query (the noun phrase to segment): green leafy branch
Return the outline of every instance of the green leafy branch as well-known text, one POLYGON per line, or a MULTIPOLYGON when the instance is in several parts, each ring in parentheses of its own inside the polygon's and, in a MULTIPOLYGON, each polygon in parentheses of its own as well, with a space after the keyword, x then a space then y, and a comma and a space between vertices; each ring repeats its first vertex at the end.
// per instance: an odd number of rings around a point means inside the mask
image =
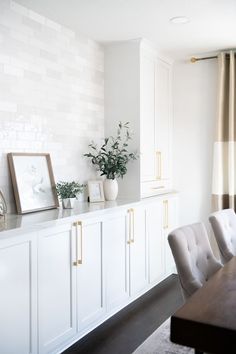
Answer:
POLYGON ((57 194, 60 198, 61 199, 73 198, 77 198, 78 195, 83 192, 83 189, 86 185, 73 181, 71 182, 67 182, 61 181, 56 184, 56 190, 57 194))
POLYGON ((119 123, 116 137, 105 138, 104 142, 100 148, 93 142, 89 143, 90 152, 83 155, 88 157, 93 165, 95 165, 97 170, 101 172, 101 176, 105 175, 109 179, 114 179, 119 177, 123 178, 123 177, 127 172, 127 165, 129 161, 134 160, 138 158, 137 152, 129 152, 128 149, 129 141, 131 140, 131 136, 129 130, 129 122, 122 124, 120 121, 119 123))

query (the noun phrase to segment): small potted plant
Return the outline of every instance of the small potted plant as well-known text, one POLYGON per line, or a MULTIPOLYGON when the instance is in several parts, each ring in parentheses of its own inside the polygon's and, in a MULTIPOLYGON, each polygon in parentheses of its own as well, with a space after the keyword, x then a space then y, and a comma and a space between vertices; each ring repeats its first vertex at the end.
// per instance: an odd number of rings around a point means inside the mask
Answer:
POLYGON ((100 148, 93 142, 89 143, 90 152, 83 155, 90 159, 92 164, 95 165, 97 170, 101 172, 100 175, 102 176, 106 176, 104 183, 104 192, 106 200, 115 200, 117 196, 118 192, 118 184, 116 178, 123 177, 127 172, 127 165, 130 160, 137 160, 137 152, 128 152, 128 143, 131 138, 129 130, 129 122, 122 124, 120 121, 119 123, 116 137, 109 137, 104 139, 104 142, 100 148))
POLYGON ((78 195, 82 193, 85 186, 85 185, 79 183, 75 181, 69 182, 68 182, 61 181, 56 184, 56 190, 57 194, 62 201, 63 208, 70 208, 70 209, 74 207, 75 200, 77 199, 78 195))

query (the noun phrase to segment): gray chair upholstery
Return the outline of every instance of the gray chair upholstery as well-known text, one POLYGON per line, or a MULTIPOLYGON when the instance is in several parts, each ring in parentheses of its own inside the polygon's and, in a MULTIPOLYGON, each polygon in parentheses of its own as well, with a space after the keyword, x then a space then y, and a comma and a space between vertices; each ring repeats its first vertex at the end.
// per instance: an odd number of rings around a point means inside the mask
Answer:
POLYGON ((219 249, 222 262, 224 264, 229 261, 232 257, 236 255, 236 215, 233 209, 225 209, 214 213, 210 215, 209 220, 211 224, 219 249))
POLYGON ((200 223, 195 224, 189 225, 173 230, 168 236, 168 241, 175 261, 178 274, 184 297, 186 299, 202 286, 213 274, 223 266, 215 257, 212 251, 204 224, 200 223))

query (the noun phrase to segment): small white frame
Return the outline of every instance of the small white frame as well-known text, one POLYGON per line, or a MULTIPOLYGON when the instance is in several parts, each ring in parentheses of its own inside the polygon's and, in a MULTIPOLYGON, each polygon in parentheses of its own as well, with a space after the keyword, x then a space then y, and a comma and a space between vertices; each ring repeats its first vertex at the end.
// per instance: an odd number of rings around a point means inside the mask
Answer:
POLYGON ((103 185, 103 181, 99 180, 90 180, 92 181, 88 181, 88 188, 89 202, 103 202, 105 201, 104 194, 103 185))

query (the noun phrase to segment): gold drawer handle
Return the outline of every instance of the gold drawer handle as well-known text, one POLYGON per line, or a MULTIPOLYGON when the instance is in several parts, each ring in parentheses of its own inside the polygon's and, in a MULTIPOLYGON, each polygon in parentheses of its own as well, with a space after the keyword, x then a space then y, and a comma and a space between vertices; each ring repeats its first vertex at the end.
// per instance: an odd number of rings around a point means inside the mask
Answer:
POLYGON ((168 204, 168 200, 164 200, 163 202, 164 210, 164 218, 163 227, 164 229, 168 229, 169 227, 169 215, 168 204))
POLYGON ((135 235, 134 228, 134 209, 130 208, 132 209, 128 209, 129 219, 129 241, 128 239, 127 243, 130 244, 134 243, 135 239, 134 241, 134 233, 135 235))
POLYGON ((162 155, 161 151, 156 151, 156 168, 157 172, 156 179, 159 180, 162 178, 162 155))
POLYGON ((74 266, 78 266, 78 265, 82 264, 83 260, 83 251, 82 253, 83 247, 83 239, 82 226, 82 222, 80 221, 72 223, 74 224, 72 225, 75 226, 76 230, 76 261, 74 262, 73 263, 74 266), (78 241, 79 236, 78 227, 80 227, 80 251, 79 248, 79 239, 78 241), (80 254, 80 259, 79 257, 80 254))

